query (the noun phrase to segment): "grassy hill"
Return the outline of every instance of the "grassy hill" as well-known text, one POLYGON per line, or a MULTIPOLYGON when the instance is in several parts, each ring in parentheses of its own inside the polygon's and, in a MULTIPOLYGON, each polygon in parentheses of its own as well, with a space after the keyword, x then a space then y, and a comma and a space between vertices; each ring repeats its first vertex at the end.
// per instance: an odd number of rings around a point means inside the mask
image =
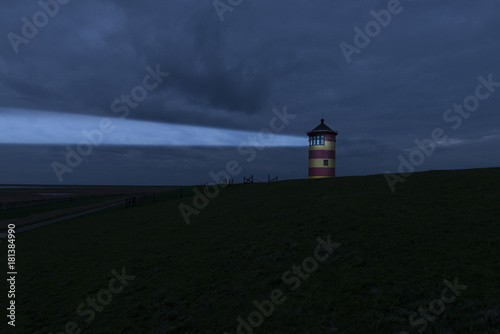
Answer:
MULTIPOLYGON (((392 194, 382 175, 315 180, 297 180, 260 184, 234 185, 223 190, 186 225, 178 208, 180 202, 192 206, 192 192, 182 198, 142 204, 132 208, 116 208, 16 235, 17 266, 15 331, 3 321, 1 332, 30 333, 177 333, 239 333, 270 333, 438 333, 500 333, 500 168, 483 169, 415 173, 392 194), (318 244, 318 238, 337 244, 330 251, 318 244)), ((8 291, 6 281, 2 279, 1 292, 8 291)), ((2 239, 0 246, 5 255, 6 240, 2 239)), ((1 256, 1 263, 6 269, 6 256, 1 256)))

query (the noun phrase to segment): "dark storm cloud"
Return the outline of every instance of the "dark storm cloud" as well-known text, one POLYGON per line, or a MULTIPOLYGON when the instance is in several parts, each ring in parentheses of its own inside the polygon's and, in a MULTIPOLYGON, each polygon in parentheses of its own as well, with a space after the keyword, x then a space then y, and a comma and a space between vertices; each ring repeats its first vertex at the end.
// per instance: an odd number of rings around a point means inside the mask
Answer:
MULTIPOLYGON (((500 81, 498 2, 487 0, 480 3, 463 0, 430 1, 426 0, 400 1, 404 8, 360 53, 353 55, 349 65, 338 45, 342 42, 354 45, 354 26, 363 27, 373 18, 369 11, 386 10, 388 1, 273 1, 244 1, 231 12, 226 12, 222 23, 211 2, 183 1, 116 1, 70 1, 25 45, 21 44, 17 55, 6 36, 10 31, 21 35, 22 17, 31 18, 40 8, 35 1, 4 3, 0 29, 0 106, 116 117, 110 106, 113 101, 140 84, 147 73, 145 67, 159 65, 171 75, 130 113, 129 118, 174 123, 257 131, 268 125, 274 106, 280 109, 285 106, 298 117, 286 127, 285 133, 303 135, 317 125, 323 113, 329 126, 340 132, 338 140, 339 174, 379 172, 396 169, 398 155, 415 146, 414 140, 428 138, 434 128, 441 127, 459 145, 439 148, 446 153, 448 161, 460 161, 460 146, 471 148, 476 152, 495 149, 495 140, 466 141, 498 133, 500 90, 494 93, 455 131, 442 119, 445 111, 474 93, 480 75, 500 81)), ((187 156, 192 155, 195 167, 201 161, 223 159, 213 152, 193 149, 171 156, 188 164, 187 156)), ((454 168, 435 153, 421 168, 454 168)), ((484 155, 484 165, 499 163, 495 157, 484 155)), ((275 157, 285 160, 290 151, 284 150, 275 157)), ((152 163, 169 157, 154 158, 150 153, 152 163)), ((304 157, 292 153, 298 160, 304 157)))
MULTIPOLYGON (((215 18, 212 6, 195 6, 186 10, 185 6, 151 2, 131 5, 120 2, 88 3, 72 2, 64 7, 27 45, 20 45, 20 52, 16 56, 12 51, 7 39, 3 40, 3 48, 10 67, 3 72, 3 82, 7 92, 1 102, 3 106, 97 114, 109 116, 111 102, 141 82, 146 72, 143 68, 159 64, 164 71, 170 71, 175 80, 169 80, 152 93, 130 117, 135 118, 192 124, 195 118, 187 114, 220 110, 227 113, 242 112, 249 114, 261 112, 270 94, 270 79, 265 71, 256 71, 245 63, 244 59, 236 59, 227 48, 227 37, 221 37, 220 24, 215 18), (34 102, 20 104, 18 98, 11 97, 21 93, 34 102)), ((4 22, 2 31, 6 33, 10 31, 19 32, 22 24, 20 17, 16 20, 12 18, 4 22)), ((41 8, 24 5, 24 11, 17 9, 15 13, 24 12, 27 17, 41 8)), ((220 117, 204 118, 202 125, 212 126, 220 117)))

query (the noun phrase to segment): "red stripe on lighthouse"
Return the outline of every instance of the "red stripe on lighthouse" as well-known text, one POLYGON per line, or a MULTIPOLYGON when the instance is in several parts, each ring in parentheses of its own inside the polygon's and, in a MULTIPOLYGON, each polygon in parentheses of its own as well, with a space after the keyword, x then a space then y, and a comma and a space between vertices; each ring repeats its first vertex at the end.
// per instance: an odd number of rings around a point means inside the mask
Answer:
POLYGON ((334 177, 335 175, 335 168, 320 168, 310 167, 309 170, 309 176, 325 176, 334 177))
POLYGON ((329 150, 310 150, 309 153, 309 159, 314 159, 318 158, 323 159, 334 159, 335 157, 335 151, 329 150))

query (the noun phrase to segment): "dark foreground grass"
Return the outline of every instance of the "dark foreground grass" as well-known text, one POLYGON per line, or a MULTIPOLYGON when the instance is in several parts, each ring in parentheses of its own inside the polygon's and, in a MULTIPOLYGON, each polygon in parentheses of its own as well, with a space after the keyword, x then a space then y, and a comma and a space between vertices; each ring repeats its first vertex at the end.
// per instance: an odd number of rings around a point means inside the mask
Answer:
MULTIPOLYGON (((256 308, 252 301, 270 299, 271 290, 282 289, 285 298, 253 333, 414 333, 424 329, 424 318, 418 315, 409 322, 409 316, 439 298, 445 286, 443 278, 467 286, 437 317, 429 313, 424 333, 500 333, 500 169, 471 170, 416 173, 391 194, 383 176, 347 177, 328 180, 298 180, 267 184, 237 185, 224 189, 186 226, 178 210, 179 203, 192 204, 192 197, 166 200, 133 208, 118 208, 52 225, 17 235, 16 329, 10 330, 5 314, 1 332, 32 333, 64 333, 66 323, 74 321, 82 333, 237 333, 238 316, 246 319, 256 308), (318 237, 326 240, 328 235, 341 246, 306 279, 295 292, 282 281, 282 275, 295 264, 300 265, 305 258, 313 256, 318 237), (91 320, 87 298, 94 298, 103 289, 107 289, 114 269, 120 273, 123 269, 134 278, 104 306, 97 302, 95 316, 91 320), (77 315, 77 307, 83 303, 80 313, 87 311, 84 316, 77 315)), ((2 279, 2 295, 6 296, 7 287, 2 279)), ((80 333, 69 324, 67 333, 80 333)), ((7 241, 3 239, 1 245, 4 255, 7 241)), ((6 267, 6 258, 2 255, 1 263, 6 267)), ((4 313, 7 300, 3 297, 4 313)))

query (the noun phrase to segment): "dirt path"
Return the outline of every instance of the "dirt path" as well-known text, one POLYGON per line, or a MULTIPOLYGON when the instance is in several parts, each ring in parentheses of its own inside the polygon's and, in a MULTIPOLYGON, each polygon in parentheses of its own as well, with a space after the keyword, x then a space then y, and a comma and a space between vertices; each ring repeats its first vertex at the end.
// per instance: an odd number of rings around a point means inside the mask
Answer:
MULTIPOLYGON (((42 221, 35 223, 29 224, 24 224, 18 225, 14 223, 16 226, 15 231, 17 233, 25 231, 32 230, 36 228, 48 225, 54 223, 74 218, 113 207, 123 204, 123 200, 116 202, 115 199, 115 203, 109 204, 102 206, 103 203, 99 203, 100 207, 95 208, 88 210, 82 211, 68 215, 60 217, 42 221)), ((7 233, 5 232, 0 233, 0 238, 4 238, 7 233)), ((12 219, 8 221, 18 220, 20 219, 12 219)), ((3 225, 5 221, 1 221, 2 225, 3 225)), ((8 224, 4 226, 7 228, 8 224)), ((61 209, 56 211, 62 211, 61 209)), ((70 209, 75 210, 76 208, 70 209)), ((46 214, 53 213, 50 212, 46 214)))
POLYGON ((15 224, 17 228, 24 226, 59 218, 60 217, 69 217, 73 215, 94 210, 121 204, 124 204, 125 198, 118 198, 120 199, 115 199, 92 204, 50 211, 31 215, 27 217, 23 217, 3 220, 0 221, 0 230, 7 229, 8 224, 15 224))

